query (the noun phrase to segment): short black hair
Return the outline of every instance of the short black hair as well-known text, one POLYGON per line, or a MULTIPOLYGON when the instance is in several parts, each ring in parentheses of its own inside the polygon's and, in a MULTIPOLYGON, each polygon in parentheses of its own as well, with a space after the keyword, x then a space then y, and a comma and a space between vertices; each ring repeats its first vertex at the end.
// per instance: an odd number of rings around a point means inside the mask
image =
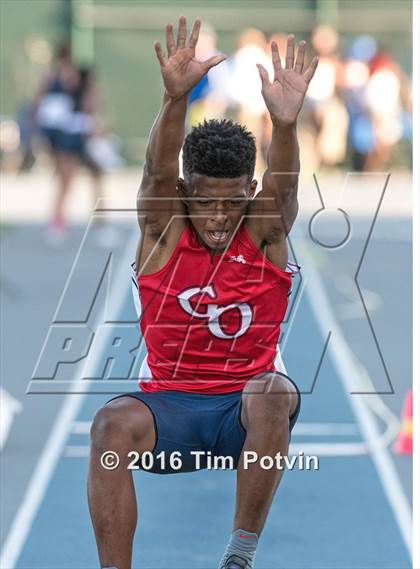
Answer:
POLYGON ((243 126, 230 120, 224 119, 220 120, 212 119, 204 122, 194 127, 185 139, 183 147, 183 171, 186 179, 195 173, 216 178, 234 178, 247 175, 249 181, 253 179, 256 156, 256 146, 254 136, 243 126))

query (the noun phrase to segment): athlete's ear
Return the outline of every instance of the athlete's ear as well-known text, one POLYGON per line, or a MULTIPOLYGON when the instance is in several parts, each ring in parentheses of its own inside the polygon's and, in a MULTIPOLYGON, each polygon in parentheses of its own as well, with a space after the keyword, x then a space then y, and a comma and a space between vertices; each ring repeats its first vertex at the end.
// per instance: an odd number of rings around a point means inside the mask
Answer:
POLYGON ((186 183, 184 179, 180 177, 178 179, 176 188, 179 196, 184 205, 188 206, 188 200, 186 199, 188 196, 188 188, 186 183))
POLYGON ((258 183, 258 182, 255 178, 251 183, 249 187, 249 197, 253 198, 255 194, 258 183))

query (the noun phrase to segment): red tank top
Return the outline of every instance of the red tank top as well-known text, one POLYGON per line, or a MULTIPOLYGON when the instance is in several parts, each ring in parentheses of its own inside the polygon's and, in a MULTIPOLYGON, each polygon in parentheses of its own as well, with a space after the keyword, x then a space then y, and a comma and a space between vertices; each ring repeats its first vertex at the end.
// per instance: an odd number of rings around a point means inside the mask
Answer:
POLYGON ((162 269, 152 274, 137 277, 141 307, 141 329, 147 349, 147 362, 152 378, 149 382, 140 381, 142 391, 174 390, 212 394, 220 394, 242 390, 248 379, 261 372, 273 371, 281 323, 286 312, 292 272, 279 269, 267 259, 252 241, 243 222, 239 228, 228 249, 219 255, 212 255, 199 242, 193 226, 187 222, 172 256, 162 269))

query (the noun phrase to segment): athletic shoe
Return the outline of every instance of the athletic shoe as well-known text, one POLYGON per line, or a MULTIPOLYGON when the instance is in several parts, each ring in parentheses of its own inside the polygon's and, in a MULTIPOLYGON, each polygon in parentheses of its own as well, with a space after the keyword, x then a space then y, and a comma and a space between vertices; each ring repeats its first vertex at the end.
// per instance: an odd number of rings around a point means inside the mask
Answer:
POLYGON ((221 569, 253 569, 253 568, 248 562, 248 561, 236 555, 230 555, 223 564, 221 569))

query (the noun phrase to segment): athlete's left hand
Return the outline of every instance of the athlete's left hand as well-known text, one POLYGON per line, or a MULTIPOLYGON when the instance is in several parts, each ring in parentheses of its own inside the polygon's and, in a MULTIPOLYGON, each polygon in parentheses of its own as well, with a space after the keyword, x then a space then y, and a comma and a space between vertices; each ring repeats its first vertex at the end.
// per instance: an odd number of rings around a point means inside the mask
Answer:
POLYGON ((300 41, 295 59, 295 39, 293 35, 289 35, 287 39, 286 64, 283 68, 277 43, 273 41, 271 44, 272 60, 274 71, 274 81, 270 82, 268 72, 261 64, 257 64, 262 83, 262 95, 272 119, 282 125, 294 125, 303 103, 307 89, 318 65, 318 58, 314 57, 309 66, 304 70, 305 49, 306 45, 304 41, 300 41))

